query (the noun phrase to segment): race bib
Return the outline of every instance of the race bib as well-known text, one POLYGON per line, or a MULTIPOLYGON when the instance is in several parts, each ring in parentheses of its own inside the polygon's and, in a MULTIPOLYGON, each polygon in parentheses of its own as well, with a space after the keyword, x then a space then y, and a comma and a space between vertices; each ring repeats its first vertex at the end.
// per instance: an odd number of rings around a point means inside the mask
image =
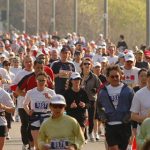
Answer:
POLYGON ((68 148, 66 148, 69 144, 68 140, 60 140, 54 139, 56 140, 51 140, 50 147, 51 145, 51 150, 65 150, 68 148))
POLYGON ((40 102, 35 102, 35 109, 41 109, 39 110, 43 109, 41 110, 45 109, 48 109, 48 103, 47 103, 43 101, 44 102, 38 101, 40 102))

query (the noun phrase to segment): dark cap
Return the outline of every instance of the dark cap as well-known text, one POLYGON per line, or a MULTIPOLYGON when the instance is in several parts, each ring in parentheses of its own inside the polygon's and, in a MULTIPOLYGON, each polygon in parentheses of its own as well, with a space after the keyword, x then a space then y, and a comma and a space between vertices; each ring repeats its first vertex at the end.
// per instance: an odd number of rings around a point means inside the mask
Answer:
POLYGON ((68 47, 64 46, 61 50, 61 52, 66 52, 70 51, 68 47))

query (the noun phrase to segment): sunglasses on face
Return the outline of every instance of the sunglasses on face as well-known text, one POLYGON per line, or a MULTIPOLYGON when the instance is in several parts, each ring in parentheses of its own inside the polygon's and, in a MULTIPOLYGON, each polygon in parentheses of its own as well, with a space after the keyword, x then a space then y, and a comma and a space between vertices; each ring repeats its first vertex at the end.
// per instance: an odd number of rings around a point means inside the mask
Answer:
POLYGON ((44 82, 47 81, 43 79, 43 80, 41 79, 37 79, 39 83, 40 82, 44 82))
POLYGON ((10 66, 10 64, 6 64, 3 66, 10 66))
POLYGON ((127 61, 127 63, 133 63, 133 61, 127 61))
POLYGON ((89 67, 90 63, 84 63, 82 64, 86 66, 87 64, 89 67))
POLYGON ((65 105, 61 104, 51 104, 52 107, 56 109, 56 108, 60 108, 61 109, 65 107, 65 105))
POLYGON ((114 78, 118 79, 119 77, 119 75, 111 75, 110 78, 114 79, 114 78))

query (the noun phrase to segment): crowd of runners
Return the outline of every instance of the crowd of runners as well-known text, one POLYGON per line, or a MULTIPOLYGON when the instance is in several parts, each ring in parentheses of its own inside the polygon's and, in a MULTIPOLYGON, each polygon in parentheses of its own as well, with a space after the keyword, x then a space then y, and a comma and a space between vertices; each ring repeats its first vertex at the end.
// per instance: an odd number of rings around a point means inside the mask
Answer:
POLYGON ((0 35, 0 150, 3 150, 5 139, 9 140, 13 135, 9 135, 9 130, 13 130, 11 126, 12 121, 21 121, 21 127, 15 132, 20 132, 22 143, 22 150, 46 150, 51 149, 60 150, 80 150, 88 141, 95 142, 100 140, 100 136, 104 136, 106 143, 106 150, 132 150, 132 143, 136 138, 136 149, 141 150, 149 150, 145 148, 150 147, 150 104, 149 100, 150 94, 150 49, 144 45, 136 46, 132 49, 129 48, 124 38, 124 35, 120 35, 117 43, 113 43, 110 39, 104 39, 103 34, 99 34, 97 39, 89 41, 83 36, 75 33, 69 33, 62 38, 56 31, 50 36, 46 31, 38 35, 31 35, 26 33, 20 34, 12 32, 10 33, 4 33, 0 35))

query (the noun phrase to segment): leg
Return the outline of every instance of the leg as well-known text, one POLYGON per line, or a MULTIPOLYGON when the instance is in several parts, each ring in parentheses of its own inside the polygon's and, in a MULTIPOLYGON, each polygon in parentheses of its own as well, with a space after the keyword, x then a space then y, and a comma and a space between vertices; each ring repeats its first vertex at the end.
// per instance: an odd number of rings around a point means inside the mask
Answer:
POLYGON ((31 132, 33 139, 36 150, 40 150, 38 148, 38 144, 37 139, 39 132, 39 130, 31 130, 31 132))
POLYGON ((5 137, 0 137, 0 150, 3 150, 5 139, 5 137))
POLYGON ((18 110, 21 121, 21 136, 23 144, 25 145, 29 144, 28 134, 29 122, 29 118, 27 114, 23 108, 19 108, 18 110))

